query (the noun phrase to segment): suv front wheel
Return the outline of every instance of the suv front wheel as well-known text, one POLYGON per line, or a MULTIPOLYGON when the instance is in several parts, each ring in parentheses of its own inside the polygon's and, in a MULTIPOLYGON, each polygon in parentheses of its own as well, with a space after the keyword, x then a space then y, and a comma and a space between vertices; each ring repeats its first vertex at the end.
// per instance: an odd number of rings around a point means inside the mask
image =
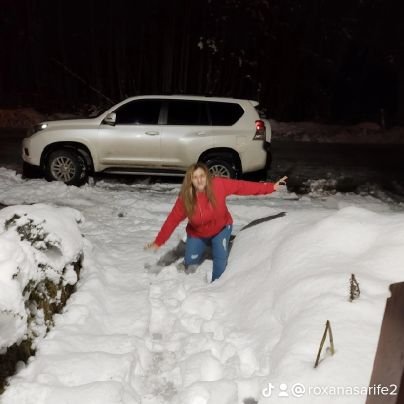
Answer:
POLYGON ((237 174, 236 170, 232 167, 231 163, 225 160, 214 158, 216 159, 210 159, 205 162, 205 163, 209 169, 210 173, 214 176, 218 177, 233 178, 237 178, 237 174))
POLYGON ((45 171, 46 179, 49 181, 61 181, 68 185, 75 185, 79 186, 83 184, 87 181, 88 176, 84 159, 78 152, 68 149, 61 149, 51 152, 46 162, 45 171))

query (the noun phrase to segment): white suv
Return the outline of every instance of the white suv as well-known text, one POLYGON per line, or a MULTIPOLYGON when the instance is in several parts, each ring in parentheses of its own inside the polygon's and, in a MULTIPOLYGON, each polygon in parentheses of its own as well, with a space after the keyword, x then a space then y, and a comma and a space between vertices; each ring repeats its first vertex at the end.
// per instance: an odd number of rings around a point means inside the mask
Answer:
POLYGON ((87 181, 88 175, 102 172, 109 173, 160 175, 183 175, 189 165, 198 161, 206 162, 213 174, 234 178, 244 173, 260 170, 267 167, 270 160, 271 129, 267 120, 261 119, 256 109, 258 102, 249 100, 179 95, 162 96, 155 95, 133 97, 125 100, 95 118, 50 121, 41 123, 32 128, 29 136, 23 140, 22 155, 24 161, 23 174, 28 177, 40 170, 48 180, 58 180, 69 184, 80 185, 87 181))

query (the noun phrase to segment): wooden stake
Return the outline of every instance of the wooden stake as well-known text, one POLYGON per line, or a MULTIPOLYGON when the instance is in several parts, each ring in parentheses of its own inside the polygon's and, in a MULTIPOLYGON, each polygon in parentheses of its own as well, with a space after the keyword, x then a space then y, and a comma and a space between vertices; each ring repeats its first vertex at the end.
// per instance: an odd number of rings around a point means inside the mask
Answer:
POLYGON ((334 355, 335 351, 334 345, 332 332, 330 323, 329 319, 328 321, 327 319, 325 328, 320 345, 316 360, 314 366, 315 369, 317 367, 319 363, 320 357, 323 347, 327 334, 328 333, 329 333, 330 347, 331 354, 334 355))

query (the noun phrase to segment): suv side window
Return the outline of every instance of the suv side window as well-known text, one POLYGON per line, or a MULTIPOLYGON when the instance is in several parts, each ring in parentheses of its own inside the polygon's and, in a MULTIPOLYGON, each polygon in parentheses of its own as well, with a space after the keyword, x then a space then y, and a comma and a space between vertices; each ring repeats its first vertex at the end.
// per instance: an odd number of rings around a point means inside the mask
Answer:
POLYGON ((210 125, 207 111, 206 102, 200 101, 174 100, 167 100, 167 125, 210 125))
POLYGON ((213 101, 208 103, 210 111, 211 120, 213 126, 231 126, 237 122, 240 118, 243 115, 244 111, 240 105, 236 103, 214 102, 213 101))
POLYGON ((135 100, 127 103, 123 105, 116 110, 116 125, 157 125, 159 121, 159 117, 161 105, 162 104, 161 100, 146 99, 144 100, 135 100))

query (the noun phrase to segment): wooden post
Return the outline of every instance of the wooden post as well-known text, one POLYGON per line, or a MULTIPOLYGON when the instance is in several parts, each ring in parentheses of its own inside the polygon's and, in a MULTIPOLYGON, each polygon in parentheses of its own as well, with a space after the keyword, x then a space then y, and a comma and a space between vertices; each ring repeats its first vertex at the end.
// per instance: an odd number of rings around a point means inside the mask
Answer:
POLYGON ((323 347, 327 334, 329 335, 330 345, 330 351, 333 356, 335 352, 333 338, 330 321, 328 320, 327 319, 325 328, 320 345, 316 359, 314 366, 315 369, 318 365, 320 361, 320 357, 323 347))
POLYGON ((369 387, 375 390, 375 386, 387 387, 389 394, 368 394, 366 404, 404 404, 404 302, 404 282, 390 285, 391 296, 387 299, 385 311, 383 320, 371 378, 369 387))

